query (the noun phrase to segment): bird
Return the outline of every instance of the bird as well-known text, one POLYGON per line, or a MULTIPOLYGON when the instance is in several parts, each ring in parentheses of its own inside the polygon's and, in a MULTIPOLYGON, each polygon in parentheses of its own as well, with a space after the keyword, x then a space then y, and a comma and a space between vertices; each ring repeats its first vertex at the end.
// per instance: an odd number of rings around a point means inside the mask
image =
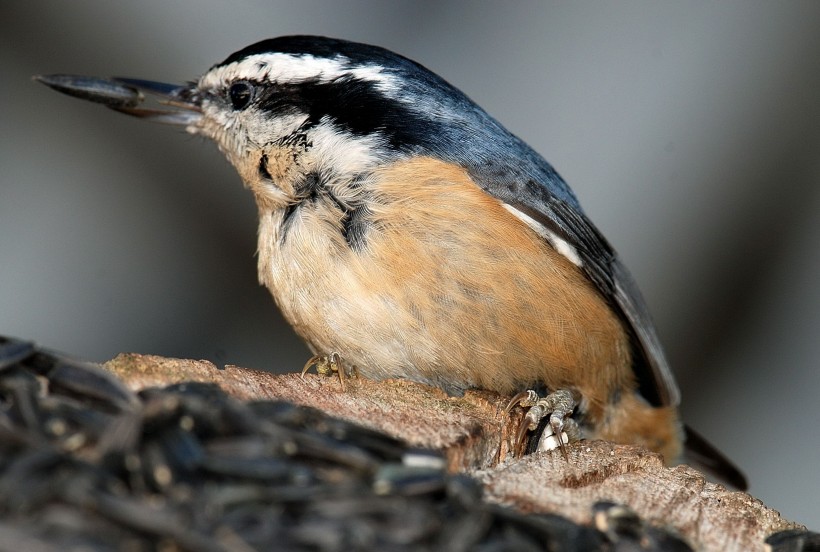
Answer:
POLYGON ((574 192, 548 161, 455 87, 419 63, 381 47, 328 37, 296 35, 263 40, 237 51, 193 81, 179 85, 136 79, 51 75, 34 77, 52 88, 139 118, 185 127, 187 132, 214 140, 252 194, 258 209, 258 276, 290 324, 318 357, 372 379, 402 378, 436 386, 455 396, 475 387, 514 397, 508 409, 521 405, 531 409, 520 437, 548 419, 563 450, 564 439, 586 438, 641 445, 662 455, 668 464, 687 458, 736 488, 747 488, 745 477, 729 459, 680 421, 680 393, 644 300, 617 253, 584 212, 574 192), (143 105, 147 93, 161 103, 152 109, 143 105))

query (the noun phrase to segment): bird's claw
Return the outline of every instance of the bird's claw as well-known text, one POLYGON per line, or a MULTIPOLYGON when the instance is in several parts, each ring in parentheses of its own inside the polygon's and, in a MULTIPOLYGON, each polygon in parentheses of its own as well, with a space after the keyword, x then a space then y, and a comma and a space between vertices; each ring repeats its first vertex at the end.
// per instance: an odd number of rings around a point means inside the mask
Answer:
POLYGON ((577 422, 570 417, 577 404, 573 394, 567 390, 558 390, 541 398, 534 390, 528 390, 520 393, 511 399, 506 408, 507 413, 517 406, 529 408, 518 428, 512 450, 518 456, 522 455, 525 449, 526 437, 528 432, 536 429, 542 420, 549 414, 549 422, 541 436, 536 450, 545 451, 560 448, 564 457, 568 459, 567 444, 580 440, 581 434, 577 422))
POLYGON ((327 355, 318 354, 311 357, 304 366, 301 372, 301 376, 304 380, 304 376, 310 368, 315 366, 317 373, 324 376, 330 376, 337 373, 342 391, 346 391, 346 375, 340 354, 336 352, 332 352, 327 355))

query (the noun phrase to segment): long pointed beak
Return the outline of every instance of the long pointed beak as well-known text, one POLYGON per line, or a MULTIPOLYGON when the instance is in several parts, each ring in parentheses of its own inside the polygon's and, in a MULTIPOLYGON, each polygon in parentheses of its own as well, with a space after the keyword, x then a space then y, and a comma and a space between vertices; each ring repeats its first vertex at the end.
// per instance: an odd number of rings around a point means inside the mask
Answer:
POLYGON ((161 123, 186 126, 196 122, 201 118, 201 98, 193 85, 176 85, 136 79, 122 78, 112 78, 108 79, 73 75, 37 75, 34 79, 62 93, 104 105, 111 109, 130 115, 161 123), (146 94, 155 97, 163 109, 140 107, 146 100, 146 94))

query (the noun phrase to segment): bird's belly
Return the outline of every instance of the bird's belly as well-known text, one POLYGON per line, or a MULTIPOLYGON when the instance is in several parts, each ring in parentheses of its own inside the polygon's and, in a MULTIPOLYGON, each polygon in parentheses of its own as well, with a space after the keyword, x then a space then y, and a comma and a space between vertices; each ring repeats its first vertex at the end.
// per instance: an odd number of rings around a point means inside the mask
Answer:
POLYGON ((278 232, 281 221, 275 213, 263 216, 260 231, 260 278, 272 293, 287 319, 317 353, 337 352, 366 377, 377 378, 402 377, 440 386, 454 393, 473 386, 509 393, 531 383, 545 383, 549 388, 575 387, 592 401, 605 401, 610 390, 631 384, 630 350, 622 324, 581 271, 493 198, 477 187, 462 169, 431 160, 398 163, 379 174, 370 206, 371 218, 362 246, 352 249, 327 222, 328 213, 304 212, 283 237, 278 232))

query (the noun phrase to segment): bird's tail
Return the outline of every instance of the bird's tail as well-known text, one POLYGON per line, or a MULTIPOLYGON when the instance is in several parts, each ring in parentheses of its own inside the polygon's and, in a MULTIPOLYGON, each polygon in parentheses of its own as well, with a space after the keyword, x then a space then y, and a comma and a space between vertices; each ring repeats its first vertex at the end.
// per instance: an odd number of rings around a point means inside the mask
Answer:
POLYGON ((748 488, 748 483, 746 477, 733 462, 703 437, 688 426, 684 426, 685 435, 684 452, 684 462, 702 470, 719 481, 744 492, 748 488))

